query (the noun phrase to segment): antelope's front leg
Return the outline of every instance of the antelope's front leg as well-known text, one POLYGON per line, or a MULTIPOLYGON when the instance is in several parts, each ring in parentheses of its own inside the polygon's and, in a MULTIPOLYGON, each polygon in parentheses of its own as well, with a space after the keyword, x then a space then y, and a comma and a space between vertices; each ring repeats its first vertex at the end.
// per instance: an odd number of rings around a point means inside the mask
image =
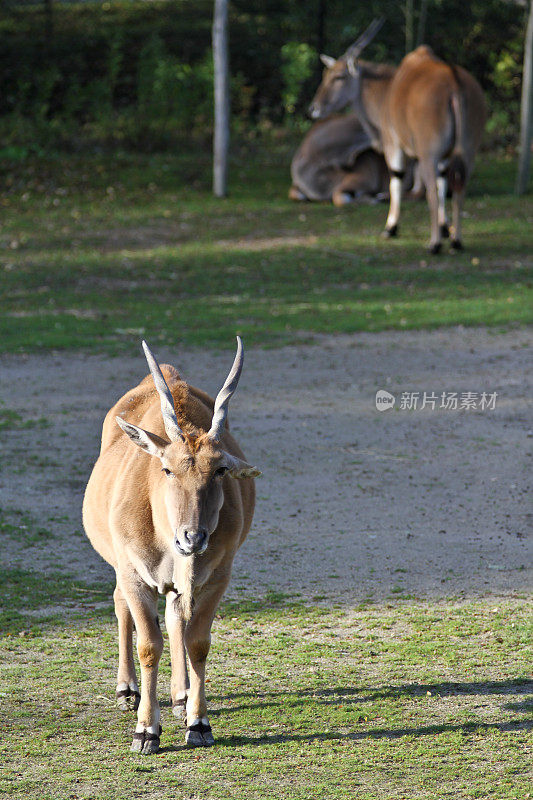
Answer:
POLYGON ((146 755, 159 751, 161 729, 160 722, 160 712, 157 696, 157 685, 158 665, 163 649, 163 639, 157 614, 157 592, 139 581, 134 584, 125 585, 121 582, 121 588, 130 608, 134 620, 137 633, 137 648, 141 672, 141 695, 137 713, 138 721, 134 735, 131 750, 146 755))
POLYGON ((192 616, 185 629, 185 643, 191 669, 190 674, 190 687, 186 710, 187 722, 186 743, 189 747, 208 746, 214 745, 214 740, 207 714, 207 705, 205 693, 205 673, 207 656, 209 652, 211 640, 211 629, 216 609, 228 582, 229 577, 196 600, 192 616))
POLYGON ((169 640, 171 660, 171 701, 172 711, 175 716, 185 719, 186 713, 186 705, 189 683, 184 642, 184 634, 185 622, 181 610, 180 600, 176 592, 169 592, 166 596, 165 622, 169 640))

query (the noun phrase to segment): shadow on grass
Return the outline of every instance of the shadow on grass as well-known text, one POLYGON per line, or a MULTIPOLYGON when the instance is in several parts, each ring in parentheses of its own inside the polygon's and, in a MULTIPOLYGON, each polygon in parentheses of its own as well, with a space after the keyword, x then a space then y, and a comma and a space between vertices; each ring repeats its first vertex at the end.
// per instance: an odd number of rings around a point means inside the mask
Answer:
MULTIPOLYGON (((319 706, 345 704, 360 704, 383 699, 399 699, 403 697, 425 697, 429 695, 436 697, 506 695, 526 694, 533 696, 533 681, 523 678, 517 678, 503 681, 465 682, 447 682, 427 684, 405 684, 397 686, 385 686, 369 691, 355 687, 337 687, 319 690, 307 689, 272 693, 263 700, 252 701, 229 706, 231 711, 238 711, 269 707, 289 707, 302 705, 302 698, 309 698, 319 706)), ((251 697, 249 693, 232 693, 212 699, 222 704, 235 699, 251 697)), ((526 712, 531 709, 531 704, 527 700, 522 703, 505 705, 505 709, 526 712)), ((221 711, 211 711, 211 714, 215 715, 221 711)))
MULTIPOLYGON (((360 731, 350 730, 327 731, 309 734, 293 732, 259 735, 238 735, 216 738, 216 747, 257 746, 268 746, 289 743, 303 743, 345 741, 361 741, 387 739, 400 739, 404 737, 416 738, 454 733, 459 733, 466 737, 472 734, 489 733, 495 731, 502 732, 533 731, 533 719, 527 718, 498 723, 474 722, 459 724, 437 724, 413 727, 387 728, 377 728, 360 731)), ((515 693, 519 687, 529 686, 533 692, 533 683, 519 680, 490 682, 475 684, 437 684, 431 685, 436 689, 441 686, 445 687, 443 693, 450 687, 457 687, 457 693, 477 695, 515 693)), ((526 713, 531 710, 531 704, 527 701, 523 703, 505 705, 506 709, 526 713)), ((162 746, 161 752, 179 752, 187 749, 186 744, 162 746)), ((379 696, 395 696, 397 689, 407 688, 407 694, 413 694, 411 684, 406 687, 391 687, 391 691, 379 696)), ((369 700, 373 695, 369 696, 363 699, 369 700)), ((417 686, 421 690, 427 687, 417 686)), ((213 717, 216 712, 210 712, 213 717)))
MULTIPOLYGON (((518 720, 504 723, 476 723, 431 725, 409 728, 381 728, 358 732, 352 731, 348 732, 332 731, 308 735, 296 733, 279 734, 260 736, 233 736, 216 739, 216 747, 228 747, 258 745, 276 745, 292 742, 305 743, 335 741, 362 741, 372 739, 396 739, 404 737, 422 737, 457 732, 467 736, 474 733, 496 731, 502 732, 525 731, 533 730, 533 720, 518 720)), ((182 749, 170 747, 166 750, 182 749)))
MULTIPOLYGON (((462 682, 447 682, 428 684, 405 684, 397 686, 385 686, 369 692, 353 687, 339 687, 317 691, 305 690, 274 694, 271 701, 230 706, 232 711, 269 706, 287 707, 287 699, 282 695, 295 696, 294 705, 301 705, 303 697, 312 699, 320 704, 338 704, 339 700, 356 703, 372 702, 378 699, 425 696, 430 692, 432 696, 443 697, 466 695, 477 696, 533 694, 533 681, 518 678, 504 681, 462 682)), ((216 746, 227 747, 258 745, 265 746, 294 742, 303 743, 338 741, 358 741, 412 737, 416 738, 451 733, 460 733, 465 736, 476 733, 533 731, 533 720, 529 717, 499 723, 471 722, 460 724, 440 724, 412 727, 366 729, 362 731, 348 731, 342 730, 308 734, 293 732, 252 736, 238 735, 216 739, 216 746)), ((503 708, 519 714, 529 714, 533 708, 532 701, 527 698, 523 702, 505 704, 503 708)), ((243 693, 226 696, 231 697, 248 696, 243 693)), ((179 750, 179 747, 170 747, 169 750, 179 750)), ((211 712, 213 716, 218 712, 211 712)))
MULTIPOLYGON (((489 734, 493 732, 528 732, 533 730, 533 718, 519 719, 491 723, 473 721, 465 723, 448 723, 392 728, 368 728, 361 730, 346 730, 347 724, 340 729, 308 734, 294 731, 253 735, 235 735, 216 738, 216 747, 234 748, 240 746, 273 746, 292 743, 309 744, 316 742, 361 741, 387 739, 416 738, 454 733, 459 733, 466 737, 473 734, 489 734)), ((210 717, 215 718, 221 714, 269 706, 287 708, 287 696, 291 695, 295 697, 294 705, 302 706, 302 698, 307 698, 307 702, 325 699, 326 703, 338 703, 340 698, 346 703, 346 697, 353 697, 353 702, 370 702, 380 698, 392 698, 424 696, 429 692, 436 697, 464 695, 485 696, 498 695, 533 694, 533 681, 519 678, 502 681, 487 681, 471 683, 459 682, 448 682, 429 684, 406 684, 398 686, 384 686, 375 691, 364 692, 354 687, 324 689, 320 691, 306 690, 271 693, 264 702, 245 704, 227 709, 210 710, 210 717)), ((527 697, 523 702, 506 704, 503 708, 519 714, 528 714, 533 706, 527 697)), ((161 753, 183 752, 189 749, 183 742, 161 746, 161 753)), ((250 693, 226 694, 222 700, 237 697, 252 697, 250 693)), ((170 732, 171 736, 182 736, 178 722, 175 718, 176 730, 170 732)), ((171 704, 163 699, 160 707, 166 707, 171 704)))

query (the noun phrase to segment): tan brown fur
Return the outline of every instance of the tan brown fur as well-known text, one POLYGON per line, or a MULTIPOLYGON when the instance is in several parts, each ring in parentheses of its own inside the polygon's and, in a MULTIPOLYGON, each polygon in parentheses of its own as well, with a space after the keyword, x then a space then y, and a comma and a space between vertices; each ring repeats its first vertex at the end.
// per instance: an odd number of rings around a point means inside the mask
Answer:
MULTIPOLYGON (((162 416, 159 396, 150 374, 123 396, 109 411, 103 423, 101 450, 86 489, 83 507, 84 527, 93 546, 116 571, 115 607, 119 626, 119 666, 116 690, 137 686, 132 654, 131 630, 135 623, 142 678, 137 731, 157 734, 160 713, 156 694, 157 669, 163 642, 157 619, 157 593, 168 595, 166 618, 171 650, 173 701, 188 694, 187 717, 189 725, 206 718, 204 675, 212 622, 217 606, 229 580, 234 555, 250 530, 255 502, 254 480, 246 475, 260 474, 246 463, 237 443, 226 426, 219 440, 208 437, 215 403, 208 395, 184 382, 175 368, 164 364, 161 369, 174 401, 175 415, 183 434, 178 440, 169 442, 162 416), (183 555, 175 548, 193 535, 207 541, 206 548, 183 555), (144 445, 117 424, 117 417, 145 434, 150 453, 144 445), (185 646, 191 669, 190 689, 185 663, 185 646), (218 468, 228 470, 222 477, 215 474, 218 468)), ((154 751, 152 743, 146 752, 154 751)))
POLYGON ((438 253, 443 235, 447 235, 445 204, 447 171, 451 170, 450 185, 452 192, 452 247, 461 247, 460 220, 465 188, 483 132, 486 116, 483 93, 477 81, 463 68, 444 64, 427 45, 422 45, 406 56, 396 70, 388 66, 383 69, 354 57, 350 49, 338 61, 324 56, 329 65, 309 110, 315 119, 323 118, 351 103, 376 150, 383 152, 390 171, 390 205, 385 232, 391 236, 397 233, 402 191, 402 182, 410 158, 418 162, 421 179, 425 185, 431 220, 430 250, 438 253))

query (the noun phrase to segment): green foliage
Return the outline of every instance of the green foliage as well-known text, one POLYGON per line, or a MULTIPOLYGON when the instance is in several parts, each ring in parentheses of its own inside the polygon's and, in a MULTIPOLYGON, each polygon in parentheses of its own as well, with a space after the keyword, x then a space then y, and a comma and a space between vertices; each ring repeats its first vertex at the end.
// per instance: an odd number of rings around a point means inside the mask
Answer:
POLYGON ((283 100, 283 105, 287 114, 293 114, 299 101, 303 85, 312 76, 317 57, 316 51, 305 43, 289 42, 282 47, 282 58, 281 71, 284 83, 283 100))
POLYGON ((429 6, 428 19, 428 41, 439 55, 463 66, 475 75, 485 91, 489 108, 489 114, 487 146, 516 144, 519 119, 520 89, 525 29, 525 9, 516 3, 507 3, 500 0, 475 0, 467 4, 460 0, 437 0, 429 6))
POLYGON ((492 54, 493 69, 490 75, 491 80, 495 90, 490 99, 489 109, 490 113, 487 123, 488 144, 495 143, 501 143, 512 144, 516 137, 517 120, 520 114, 520 99, 522 68, 522 54, 517 42, 511 42, 511 47, 492 54))
MULTIPOLYGON (((208 134, 211 118, 211 40, 212 0, 172 0, 63 3, 55 0, 53 38, 47 38, 42 3, 23 5, 5 3, 0 6, 0 146, 59 147, 79 148, 103 144, 149 150, 175 148, 178 140, 208 134)), ((300 118, 320 78, 316 7, 295 1, 265 3, 261 0, 235 0, 230 5, 230 56, 233 79, 232 104, 238 129, 260 126, 300 118)), ((515 134, 518 117, 520 71, 524 37, 524 9, 517 4, 491 0, 429 0, 425 39, 441 57, 469 68, 487 92, 492 115, 490 144, 509 144, 515 134)), ((385 15, 387 22, 365 54, 368 59, 397 62, 404 56, 405 32, 404 4, 391 0, 372 0, 360 5, 338 0, 326 4, 326 52, 338 56, 376 16, 385 15)))
POLYGON ((197 65, 184 64, 168 54, 163 41, 158 34, 154 34, 142 49, 139 57, 137 102, 140 118, 169 120, 177 129, 193 131, 211 125, 213 98, 213 62, 209 53, 197 65))
POLYGON ((207 2, 191 4, 185 10, 182 3, 160 1, 155 3, 129 2, 66 4, 55 3, 54 32, 52 41, 43 40, 44 30, 40 6, 2 9, 0 13, 0 115, 0 144, 32 147, 36 144, 53 149, 63 146, 78 148, 97 143, 151 149, 175 146, 177 136, 194 134, 210 115, 211 79, 207 2), (146 97, 152 98, 147 112, 146 97), (150 48, 154 57, 149 62, 150 48), (159 43, 154 51, 153 42, 159 43))

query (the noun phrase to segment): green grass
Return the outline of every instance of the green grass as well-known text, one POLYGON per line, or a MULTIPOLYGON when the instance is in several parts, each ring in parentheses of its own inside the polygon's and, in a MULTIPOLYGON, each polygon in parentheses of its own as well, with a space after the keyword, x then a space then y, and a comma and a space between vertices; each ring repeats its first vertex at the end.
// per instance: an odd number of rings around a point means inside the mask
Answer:
MULTIPOLYGON (((156 756, 144 757, 128 752, 136 716, 118 711, 114 701, 117 649, 111 582, 87 583, 24 558, 21 552, 0 571, 3 605, 0 615, 0 696, 3 714, 1 796, 37 800, 122 800, 139 797, 155 800, 262 800, 266 798, 304 800, 442 800, 446 798, 509 800, 528 800, 531 784, 533 685, 531 678, 532 603, 524 598, 423 601, 412 597, 348 607, 339 602, 308 601, 272 590, 262 597, 223 602, 215 621, 207 674, 208 702, 217 745, 211 750, 186 750, 183 725, 171 714, 169 699, 170 668, 167 643, 161 663, 158 691, 162 712, 162 749, 156 756)), ((16 536, 29 553, 41 553, 49 537, 29 516, 12 509, 2 513, 0 531, 4 537, 16 536)))
MULTIPOLYGON (((45 548, 52 538, 65 534, 66 519, 50 517, 41 525, 14 508, 0 512, 0 532, 4 545, 17 544, 0 575, 3 603, 0 615, 0 696, 3 720, 1 794, 26 800, 127 800, 137 797, 161 800, 272 800, 352 800, 525 800, 531 792, 531 603, 524 599, 425 602, 403 596, 398 584, 389 603, 348 608, 317 595, 310 605, 273 591, 262 598, 224 604, 216 621, 208 671, 209 703, 217 744, 211 751, 187 751, 183 745, 184 732, 169 710, 168 647, 162 663, 159 689, 164 729, 160 755, 144 758, 128 753, 135 719, 116 710, 113 697, 117 654, 111 585, 87 583, 50 569, 45 548)), ((230 345, 238 331, 250 342, 272 345, 320 332, 417 328, 451 324, 511 326, 531 320, 531 202, 513 198, 514 164, 482 158, 468 198, 464 235, 467 252, 431 258, 424 251, 428 228, 425 204, 405 204, 400 240, 381 242, 385 206, 338 210, 326 205, 291 205, 286 199, 289 153, 280 148, 272 158, 258 147, 235 154, 230 199, 216 202, 210 195, 207 156, 62 156, 3 162, 0 233, 0 351, 12 353, 60 348, 116 352, 138 346, 139 335, 170 344, 230 345)), ((49 423, 1 406, 0 429, 41 428, 49 423)), ((54 462, 31 452, 22 466, 7 465, 23 474, 29 459, 53 470, 54 462)))
POLYGON ((23 623, 1 638, 3 796, 34 800, 157 798, 163 800, 251 798, 348 799, 488 798, 525 800, 531 790, 531 683, 530 679, 531 607, 523 600, 430 603, 413 601, 350 608, 308 605, 272 594, 269 599, 224 605, 215 623, 213 644, 208 663, 210 717, 218 741, 212 750, 188 751, 183 745, 184 729, 170 713, 168 648, 162 660, 159 687, 163 723, 162 750, 157 756, 143 758, 128 751, 135 717, 115 710, 116 633, 110 605, 94 606, 106 594, 54 578, 44 590, 44 602, 61 601, 65 610, 54 619, 43 605, 41 616, 20 581, 7 586, 21 586, 16 611, 23 623))
POLYGON ((40 428, 46 428, 49 424, 48 420, 44 417, 24 419, 21 414, 12 409, 6 408, 4 403, 0 400, 0 431, 5 430, 18 430, 40 428))
POLYGON ((285 146, 271 153, 258 146, 234 153, 230 198, 215 201, 209 191, 209 161, 206 154, 191 156, 58 156, 40 160, 4 161, 0 247, 0 350, 11 352, 56 348, 79 348, 114 353, 136 345, 140 336, 170 344, 229 345, 238 332, 250 343, 273 345, 316 333, 421 328, 460 324, 506 326, 531 322, 531 228, 533 214, 530 199, 513 197, 514 162, 481 158, 471 184, 464 225, 465 252, 431 257, 424 251, 429 231, 426 203, 405 202, 399 240, 380 240, 387 206, 338 209, 326 204, 291 204, 286 198, 290 152, 285 146))

